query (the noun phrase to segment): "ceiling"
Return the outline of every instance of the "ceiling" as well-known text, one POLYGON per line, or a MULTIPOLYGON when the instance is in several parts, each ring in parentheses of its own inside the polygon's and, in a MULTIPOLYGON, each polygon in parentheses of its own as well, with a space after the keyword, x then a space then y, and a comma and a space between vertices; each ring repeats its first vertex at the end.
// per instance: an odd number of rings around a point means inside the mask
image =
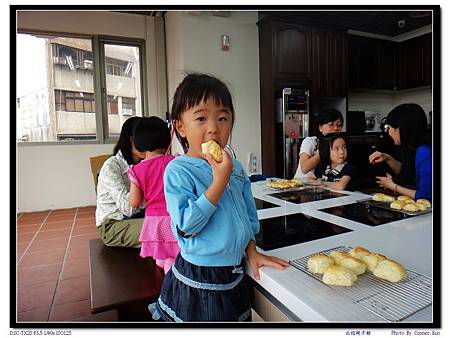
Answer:
MULTIPOLYGON (((392 37, 432 24, 432 10, 412 10, 408 11, 398 10, 378 10, 368 11, 346 10, 331 10, 329 11, 315 10, 309 11, 259 11, 259 18, 271 15, 286 18, 305 23, 332 25, 339 28, 355 30, 392 37)), ((164 16, 167 11, 120 11, 120 12, 152 16, 164 16)), ((221 12, 211 12, 215 15, 221 12)), ((226 16, 230 15, 231 11, 226 16)))
POLYGON ((261 18, 268 15, 273 15, 303 22, 323 24, 348 29, 355 30, 392 37, 432 24, 432 10, 423 11, 391 11, 387 10, 361 11, 356 11, 344 10, 342 11, 292 11, 286 12, 280 11, 274 12, 269 11, 259 12, 261 18))

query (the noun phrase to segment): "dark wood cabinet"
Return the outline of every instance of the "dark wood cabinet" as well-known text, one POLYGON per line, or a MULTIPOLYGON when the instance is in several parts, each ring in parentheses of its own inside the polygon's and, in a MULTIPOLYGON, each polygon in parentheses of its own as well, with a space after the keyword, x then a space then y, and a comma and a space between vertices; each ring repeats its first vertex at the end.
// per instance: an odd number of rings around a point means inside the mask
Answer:
POLYGON ((325 29, 320 29, 314 28, 312 31, 312 62, 313 66, 312 87, 312 95, 317 96, 347 96, 347 34, 344 32, 325 29))
POLYGON ((311 28, 306 26, 280 22, 274 22, 274 38, 275 76, 279 78, 294 79, 309 79, 311 76, 311 28))
POLYGON ((431 84, 431 33, 401 42, 395 42, 353 35, 349 35, 349 46, 348 50, 349 58, 349 87, 356 89, 376 89, 397 90, 406 89, 424 86, 431 84))
POLYGON ((405 89, 429 85, 431 85, 431 33, 402 42, 400 48, 400 56, 401 72, 402 74, 400 84, 401 89, 405 89))

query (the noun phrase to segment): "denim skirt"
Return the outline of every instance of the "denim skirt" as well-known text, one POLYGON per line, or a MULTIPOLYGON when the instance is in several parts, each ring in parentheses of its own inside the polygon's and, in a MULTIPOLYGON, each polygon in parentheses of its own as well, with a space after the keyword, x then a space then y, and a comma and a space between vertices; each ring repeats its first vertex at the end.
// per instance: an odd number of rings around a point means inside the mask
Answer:
POLYGON ((149 309, 153 316, 153 319, 174 322, 207 322, 214 321, 218 322, 229 321, 251 321, 251 309, 249 288, 244 278, 244 259, 238 266, 211 267, 195 265, 185 261, 179 253, 174 264, 164 278, 160 296, 156 303, 149 304, 149 309))

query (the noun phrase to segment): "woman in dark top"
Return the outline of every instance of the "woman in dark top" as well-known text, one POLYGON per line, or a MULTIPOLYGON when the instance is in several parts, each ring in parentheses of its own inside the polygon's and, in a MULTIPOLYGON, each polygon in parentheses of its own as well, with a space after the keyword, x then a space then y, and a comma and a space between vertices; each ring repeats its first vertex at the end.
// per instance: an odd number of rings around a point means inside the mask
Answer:
POLYGON ((422 198, 432 201, 432 158, 431 135, 427 128, 427 121, 425 113, 419 105, 415 104, 402 104, 393 109, 388 115, 386 121, 389 136, 393 139, 395 145, 400 147, 400 161, 398 161, 388 154, 380 152, 374 152, 368 157, 371 164, 385 162, 397 176, 394 178, 387 173, 385 177, 377 176, 377 182, 380 187, 392 190, 395 194, 405 195, 417 200, 422 198))

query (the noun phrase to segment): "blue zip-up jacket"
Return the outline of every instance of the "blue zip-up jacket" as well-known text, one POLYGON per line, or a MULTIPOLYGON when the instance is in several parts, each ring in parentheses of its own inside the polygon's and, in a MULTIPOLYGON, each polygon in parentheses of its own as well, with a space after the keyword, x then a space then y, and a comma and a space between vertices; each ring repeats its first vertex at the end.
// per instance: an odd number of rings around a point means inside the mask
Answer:
POLYGON ((167 208, 172 221, 172 229, 178 240, 182 257, 190 263, 201 266, 228 266, 240 264, 246 247, 250 240, 254 240, 260 228, 254 199, 251 192, 251 184, 247 175, 239 161, 233 159, 233 168, 229 183, 216 207, 207 199, 204 193, 212 183, 213 176, 211 167, 207 161, 185 155, 181 155, 170 162, 164 173, 164 189, 167 208))
POLYGON ((428 199, 431 203, 432 199, 432 152, 431 147, 427 146, 419 146, 416 152, 415 164, 416 176, 416 190, 415 199, 419 199, 423 198, 428 199))

